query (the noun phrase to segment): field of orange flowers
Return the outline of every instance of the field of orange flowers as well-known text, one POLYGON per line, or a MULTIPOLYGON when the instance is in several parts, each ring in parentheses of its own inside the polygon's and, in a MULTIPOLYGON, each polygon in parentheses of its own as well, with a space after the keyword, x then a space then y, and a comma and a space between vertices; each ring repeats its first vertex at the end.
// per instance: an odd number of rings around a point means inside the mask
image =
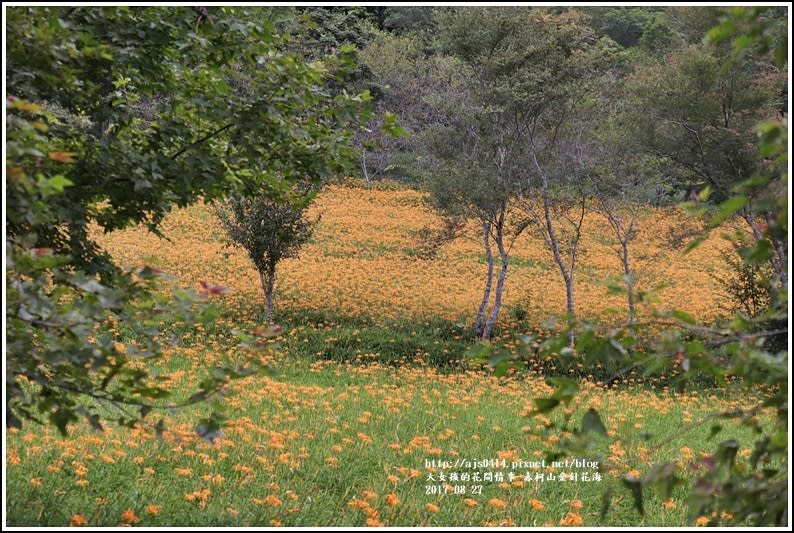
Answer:
MULTIPOLYGON (((732 516, 689 516, 686 488, 677 488, 670 499, 649 491, 644 517, 636 513, 620 476, 642 476, 657 462, 676 461, 683 477, 696 476, 713 445, 703 427, 678 432, 712 412, 757 405, 762 393, 727 386, 705 390, 679 390, 657 382, 656 389, 630 385, 607 389, 586 380, 566 412, 530 416, 534 399, 551 391, 537 371, 498 378, 478 370, 440 371, 422 363, 421 356, 465 344, 453 335, 432 337, 432 319, 469 321, 477 304, 484 267, 475 241, 459 240, 442 249, 435 259, 417 259, 417 236, 423 228, 439 223, 423 204, 422 194, 412 191, 373 191, 336 187, 321 194, 313 210, 323 218, 310 246, 280 269, 276 297, 277 312, 289 317, 290 327, 261 354, 272 371, 233 382, 223 399, 229 422, 213 443, 198 438, 192 428, 210 406, 152 413, 152 423, 163 417, 167 430, 160 439, 148 425, 131 430, 111 427, 100 433, 75 425, 66 439, 50 429, 28 426, 7 433, 6 523, 17 526, 227 526, 586 526, 599 525, 666 526, 732 524, 732 516), (551 425, 567 413, 578 419, 591 407, 600 412, 609 436, 595 440, 585 463, 553 465, 540 462, 569 434, 551 425), (392 366, 377 361, 379 354, 409 350, 416 348, 418 365, 392 366), (367 365, 319 356, 366 350, 357 358, 377 360, 367 365), (601 519, 602 493, 614 488, 611 511, 601 519), (403 323, 400 330, 388 330, 395 319, 403 323)), ((223 247, 223 236, 210 208, 197 206, 173 213, 163 225, 169 243, 136 228, 101 237, 103 243, 120 262, 131 266, 156 265, 186 287, 207 281, 234 289, 216 300, 223 311, 216 323, 197 327, 169 324, 181 342, 167 349, 159 369, 179 398, 193 392, 210 364, 243 358, 231 330, 257 327, 256 304, 261 298, 256 276, 240 251, 223 247)), ((635 247, 642 286, 650 288, 663 282, 668 286, 657 293, 662 305, 675 305, 706 321, 719 312, 716 284, 709 274, 721 269, 722 240, 713 237, 684 260, 665 238, 680 229, 680 216, 673 212, 648 212, 635 247)), ((514 247, 505 308, 524 306, 530 324, 563 311, 564 295, 557 272, 537 240, 528 235, 514 247)), ((581 313, 609 319, 609 307, 622 308, 622 298, 609 296, 602 281, 619 267, 604 223, 591 216, 587 224, 577 288, 581 313)), ((737 461, 748 461, 750 436, 745 428, 725 422, 723 435, 743 443, 737 461)), ((509 330, 511 317, 505 312, 502 327, 509 330)))
MULTIPOLYGON (((423 194, 412 190, 374 191, 336 186, 323 191, 312 208, 312 215, 322 217, 311 243, 302 250, 299 258, 286 260, 279 266, 276 293, 278 309, 322 310, 346 316, 374 316, 387 319, 411 317, 439 317, 451 320, 472 319, 481 298, 486 266, 478 234, 470 230, 471 238, 461 238, 442 248, 433 260, 419 258, 422 230, 439 227, 440 221, 425 204, 423 194)), ((234 289, 230 298, 246 302, 262 298, 257 274, 241 249, 223 247, 224 235, 211 209, 204 205, 174 212, 164 223, 163 233, 173 241, 167 242, 139 227, 105 236, 102 241, 116 259, 133 267, 154 262, 161 269, 176 274, 181 282, 191 287, 205 279, 234 289)), ((645 213, 631 251, 640 290, 652 291, 659 300, 659 307, 677 307, 704 321, 719 313, 720 296, 717 283, 712 276, 725 266, 721 256, 728 247, 726 241, 716 234, 685 257, 680 251, 686 243, 686 229, 697 226, 676 208, 645 213)), ((565 290, 559 271, 538 236, 528 233, 519 238, 512 250, 504 299, 505 310, 519 305, 538 321, 565 312, 565 290)), ((607 316, 612 308, 624 316, 624 297, 608 294, 606 280, 622 277, 621 267, 606 219, 591 214, 585 221, 575 285, 578 312, 586 316, 607 316)))

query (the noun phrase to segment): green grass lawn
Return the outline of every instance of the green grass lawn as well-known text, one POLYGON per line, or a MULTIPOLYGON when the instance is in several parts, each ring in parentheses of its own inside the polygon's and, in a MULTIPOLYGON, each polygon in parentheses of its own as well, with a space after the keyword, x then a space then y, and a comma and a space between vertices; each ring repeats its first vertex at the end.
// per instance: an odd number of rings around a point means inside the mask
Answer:
MULTIPOLYGON (((388 526, 577 525, 682 526, 688 524, 687 491, 680 487, 669 502, 650 489, 642 517, 632 508, 632 497, 618 478, 630 472, 641 475, 657 462, 680 461, 682 475, 690 479, 697 474, 699 454, 713 451, 720 439, 735 438, 741 443, 740 461, 746 461, 752 439, 748 430, 728 421, 718 439, 708 441, 708 426, 679 431, 710 412, 759 403, 759 396, 736 387, 678 392, 626 385, 609 390, 586 381, 569 409, 578 421, 590 406, 599 411, 611 436, 596 443, 586 459, 599 462, 600 481, 523 481, 526 474, 551 473, 514 466, 513 461, 539 461, 568 435, 544 427, 562 416, 562 408, 548 416, 528 416, 533 399, 551 392, 540 376, 523 374, 497 379, 484 371, 434 367, 398 360, 383 364, 365 364, 370 353, 391 354, 434 346, 433 354, 458 351, 466 344, 452 325, 407 323, 393 331, 367 322, 317 323, 319 317, 304 317, 303 326, 289 326, 271 354, 272 373, 234 382, 224 400, 230 422, 214 445, 196 437, 192 427, 209 406, 154 414, 152 422, 165 415, 168 429, 161 439, 150 429, 108 429, 102 434, 77 426, 66 440, 50 429, 30 425, 7 435, 7 524, 17 526, 63 526, 83 518, 88 525, 113 526, 125 522, 145 526, 358 526, 383 524, 388 526), (610 512, 601 520, 602 495, 610 486, 614 492, 610 512), (467 465, 467 461, 498 460, 505 461, 505 467, 467 465), (432 468, 432 461, 448 461, 449 468, 432 468), (522 482, 508 483, 510 471, 522 482), (360 357, 335 357, 358 352, 360 357), (484 481, 488 471, 495 480, 484 481)), ((186 333, 186 345, 169 350, 161 369, 172 377, 168 385, 179 397, 194 390, 204 367, 223 358, 241 358, 219 329, 186 333)), ((556 469, 555 474, 568 470, 592 476, 594 469, 556 469)), ((426 349, 417 357, 428 364, 430 358, 426 349)))
MULTIPOLYGON (((729 437, 739 441, 738 462, 746 465, 755 437, 736 420, 722 420, 723 432, 709 441, 709 423, 698 423, 706 414, 758 405, 763 394, 731 384, 715 389, 700 383, 681 385, 670 375, 638 380, 638 374, 609 389, 596 384, 610 369, 565 368, 556 357, 533 362, 529 371, 500 378, 461 360, 472 343, 471 316, 481 296, 482 266, 477 246, 457 240, 438 258, 417 263, 411 255, 418 244, 414 234, 434 223, 415 192, 379 193, 333 188, 318 199, 324 220, 312 244, 280 268, 284 281, 277 291, 278 321, 285 331, 262 356, 272 372, 233 382, 221 398, 229 422, 214 444, 198 438, 193 430, 212 405, 152 412, 149 426, 130 429, 109 426, 104 433, 75 425, 66 439, 53 429, 28 423, 21 431, 7 431, 7 526, 121 525, 158 526, 481 526, 488 525, 683 526, 691 523, 687 487, 678 487, 669 501, 652 488, 645 489, 645 515, 634 510, 632 496, 621 480, 626 475, 642 476, 658 463, 680 462, 679 475, 691 482, 704 467, 701 459, 729 437), (599 411, 609 436, 593 438, 586 454, 572 458, 598 462, 598 469, 529 469, 532 479, 524 482, 528 469, 512 463, 541 461, 570 437, 558 426, 567 411, 578 426, 590 407, 599 411), (534 399, 552 393, 545 378, 559 374, 584 380, 573 402, 544 415, 533 415, 534 399), (535 474, 600 474, 601 481, 535 481, 535 474), (610 511, 601 519, 602 495, 612 490, 610 511), (152 427, 163 416, 167 429, 160 439, 152 427), (473 465, 471 461, 504 461, 504 467, 473 465)), ((219 301, 220 316, 205 326, 164 321, 163 340, 175 342, 157 365, 176 401, 187 399, 213 364, 246 359, 233 330, 252 331, 261 323, 261 292, 244 254, 219 247, 223 235, 206 205, 173 212, 163 226, 174 242, 166 243, 136 227, 101 237, 101 242, 121 265, 156 264, 183 287, 195 287, 201 279, 232 287, 232 293, 219 301)), ((505 303, 492 342, 514 352, 521 334, 549 335, 540 322, 563 309, 558 272, 536 242, 528 238, 513 251, 505 303)), ((670 251, 659 243, 655 233, 680 225, 680 216, 655 213, 637 242, 649 257, 668 254, 640 268, 649 286, 661 279, 681 285, 684 295, 669 295, 706 324, 713 316, 715 293, 697 270, 682 270, 670 251)), ((618 315, 612 316, 602 276, 615 273, 613 248, 592 241, 582 266, 576 302, 584 315, 622 322, 622 299, 618 315)), ((714 238, 692 265, 713 264, 722 256, 714 238)), ((139 340, 121 323, 118 333, 125 344, 139 340)), ((586 233, 594 239, 603 233, 596 220, 586 233)), ((730 517, 708 516, 712 524, 732 524, 730 517)), ((120 415, 108 406, 109 418, 120 415)))

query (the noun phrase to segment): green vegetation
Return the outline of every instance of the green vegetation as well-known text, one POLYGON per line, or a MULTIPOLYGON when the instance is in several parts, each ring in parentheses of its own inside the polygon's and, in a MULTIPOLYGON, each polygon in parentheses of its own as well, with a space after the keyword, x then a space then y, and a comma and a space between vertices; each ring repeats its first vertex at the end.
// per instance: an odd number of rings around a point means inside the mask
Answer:
POLYGON ((170 7, 4 6, 6 25, 6 278, 5 385, 7 525, 462 526, 681 526, 789 526, 788 74, 787 7, 170 7), (676 301, 662 309, 642 270, 661 256, 668 279, 677 265, 691 277, 676 281, 676 301), (730 301, 727 312, 708 314, 690 301, 706 277, 721 280, 730 301), (312 240, 311 204, 324 193, 341 204, 321 237, 312 240), (250 265, 222 245, 219 229, 245 251, 258 272, 267 305, 263 315, 253 297, 250 265), (707 263, 719 231, 733 255, 719 268, 707 263), (274 314, 276 267, 293 275, 278 282, 286 305, 274 314), (517 278, 533 283, 499 314, 517 278), (317 250, 302 269, 295 268, 298 248, 317 250), (604 301, 617 295, 624 310, 608 310, 604 301), (350 186, 356 166, 367 189, 350 186), (559 271, 563 284, 546 281, 548 270, 559 271), (572 472, 593 479, 559 480, 572 472), (676 205, 698 221, 687 224, 676 205))

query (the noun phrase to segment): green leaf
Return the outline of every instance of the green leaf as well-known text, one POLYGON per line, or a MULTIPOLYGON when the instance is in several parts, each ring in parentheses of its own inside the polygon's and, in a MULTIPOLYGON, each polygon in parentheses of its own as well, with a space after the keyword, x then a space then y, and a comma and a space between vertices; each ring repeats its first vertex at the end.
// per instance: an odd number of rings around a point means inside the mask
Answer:
POLYGON ((687 244, 683 250, 683 254, 687 254, 689 253, 701 244, 708 238, 708 234, 702 234, 697 237, 687 244))
POLYGON ((200 420, 195 428, 195 432, 202 438, 211 444, 213 444, 222 434, 221 429, 226 417, 221 413, 217 411, 213 411, 209 417, 200 420))
POLYGON ((674 489, 678 486, 686 485, 686 481, 675 474, 680 469, 676 463, 662 463, 653 466, 643 477, 642 482, 643 485, 656 485, 661 487, 662 493, 665 498, 671 497, 674 489))
POLYGON ((634 506, 641 515, 644 515, 643 500, 642 487, 642 483, 640 479, 625 475, 622 479, 623 484, 630 490, 632 497, 634 506))
POLYGON ((672 316, 680 321, 690 325, 694 325, 698 323, 695 318, 691 315, 683 311, 679 310, 673 310, 671 313, 672 316))
POLYGON ((607 436, 607 430, 600 417, 599 413, 593 408, 589 408, 585 414, 582 421, 582 430, 583 434, 594 433, 604 436, 607 436))
POLYGON ((706 35, 707 39, 713 42, 718 42, 728 38, 735 34, 737 30, 736 24, 730 19, 725 19, 717 26, 709 30, 706 35))
MULTIPOLYGON (((188 400, 188 404, 196 403, 205 400, 208 396, 208 391, 202 390, 197 392, 190 396, 188 400)), ((202 382, 202 388, 206 388, 208 389, 210 388, 215 384, 213 383, 202 382)))
POLYGON ((719 226, 724 220, 733 215, 747 204, 748 198, 743 195, 737 195, 729 198, 720 204, 718 211, 712 218, 709 224, 712 228, 719 226))
POLYGON ((534 402, 539 413, 545 413, 550 411, 556 407, 561 403, 559 399, 555 398, 535 398, 534 402))
POLYGON ((546 380, 551 386, 556 387, 552 397, 562 402, 568 403, 579 391, 579 384, 575 381, 571 379, 563 377, 553 377, 546 380))
POLYGON ((753 264, 762 264, 768 262, 772 256, 772 247, 768 239, 761 239, 756 242, 754 246, 741 253, 746 262, 753 264))
POLYGON ((705 345, 699 341, 690 341, 685 343, 685 352, 688 357, 693 358, 705 353, 706 349, 705 345))
POLYGON ((492 352, 493 347, 489 341, 481 341, 471 346, 464 351, 463 355, 465 359, 470 359, 474 362, 478 362, 482 364, 486 364, 492 352))
POLYGON ((494 365, 489 364, 490 367, 493 368, 495 377, 503 377, 511 367, 507 360, 502 360, 494 365))

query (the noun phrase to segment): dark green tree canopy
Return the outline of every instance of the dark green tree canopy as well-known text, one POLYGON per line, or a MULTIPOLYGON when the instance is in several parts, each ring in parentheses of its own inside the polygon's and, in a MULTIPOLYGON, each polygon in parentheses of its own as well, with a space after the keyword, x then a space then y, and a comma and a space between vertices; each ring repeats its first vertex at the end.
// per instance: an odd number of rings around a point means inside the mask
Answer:
POLYGON ((256 269, 269 275, 275 272, 276 264, 282 260, 296 255, 300 247, 308 241, 311 236, 315 221, 308 218, 304 207, 287 202, 277 202, 261 197, 250 198, 235 196, 218 203, 216 211, 231 241, 245 250, 256 269))
MULTIPOLYGON (((194 313, 195 295, 175 288, 171 299, 157 292, 155 270, 147 266, 130 273, 117 268, 88 235, 92 223, 105 232, 144 222, 153 232, 170 209, 203 200, 257 194, 271 201, 283 201, 297 185, 308 186, 346 169, 353 151, 349 143, 356 125, 367 118, 367 96, 336 89, 356 69, 351 47, 341 46, 334 55, 307 60, 285 50, 284 40, 272 33, 269 10, 225 7, 11 7, 6 10, 7 45, 6 242, 6 371, 6 412, 8 425, 19 426, 23 420, 48 420, 65 434, 68 424, 82 416, 98 429, 110 406, 121 424, 131 425, 165 403, 169 392, 143 367, 131 362, 155 360, 162 352, 161 324, 165 317, 190 323, 213 315, 194 313), (118 323, 145 340, 134 346, 119 342, 118 323)), ((256 363, 247 366, 214 368, 184 405, 200 402, 224 387, 228 379, 253 373, 256 363)), ((214 415, 196 427, 200 434, 212 438, 220 420, 214 415)))
MULTIPOLYGON (((9 233, 15 237, 35 232, 38 245, 73 254, 74 261, 93 271, 101 263, 98 251, 86 237, 87 223, 94 221, 108 232, 131 223, 147 223, 154 230, 171 206, 185 206, 201 197, 212 199, 232 192, 245 194, 261 190, 275 199, 295 182, 315 182, 342 169, 349 155, 345 141, 366 97, 355 97, 345 92, 329 93, 328 82, 338 83, 356 68, 349 49, 342 46, 335 55, 310 63, 280 50, 281 40, 252 11, 236 8, 36 8, 8 9, 8 96, 35 104, 43 110, 39 135, 52 151, 68 153, 72 165, 58 167, 70 185, 48 202, 48 222, 35 224, 26 213, 24 174, 33 177, 43 160, 10 150, 9 166, 13 168, 7 196, 9 233)), ((14 130, 13 109, 9 129, 14 130)))
POLYGON ((752 126, 761 120, 775 117, 777 112, 775 98, 786 75, 774 69, 770 63, 742 61, 729 66, 726 59, 712 51, 689 47, 671 56, 667 63, 638 68, 627 84, 628 97, 634 109, 620 126, 630 129, 638 140, 644 141, 645 149, 656 155, 668 158, 689 176, 680 187, 699 190, 708 185, 713 191, 715 201, 722 201, 730 195, 732 187, 761 171, 765 163, 757 148, 758 142, 752 126))

